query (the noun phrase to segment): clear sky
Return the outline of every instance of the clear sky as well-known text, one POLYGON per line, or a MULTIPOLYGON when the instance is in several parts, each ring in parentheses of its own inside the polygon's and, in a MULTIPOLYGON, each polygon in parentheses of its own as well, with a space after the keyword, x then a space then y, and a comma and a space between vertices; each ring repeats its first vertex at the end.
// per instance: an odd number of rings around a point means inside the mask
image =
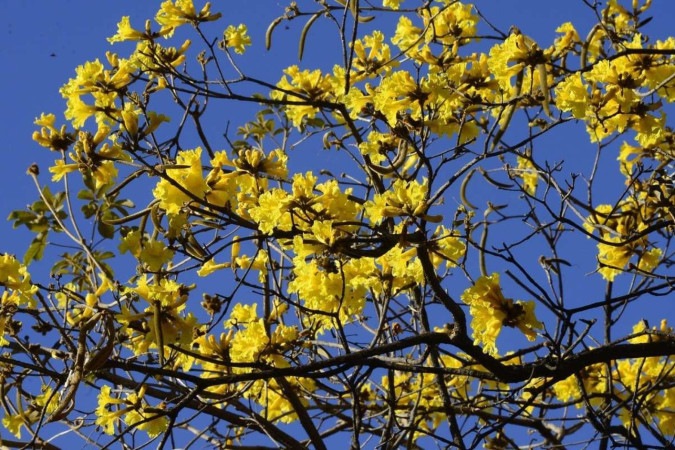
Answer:
MULTIPOLYGON (((105 39, 114 34, 120 17, 128 14, 136 28, 142 28, 145 19, 153 17, 161 1, 151 0, 0 0, 0 91, 2 102, 0 108, 0 133, 3 137, 0 153, 3 158, 0 168, 0 216, 3 220, 11 210, 22 208, 37 198, 33 184, 25 173, 30 163, 37 162, 41 166, 43 183, 49 179, 47 169, 56 157, 32 141, 33 120, 43 112, 54 112, 61 121, 65 103, 57 90, 74 74, 75 67, 89 60, 105 57, 105 51, 113 49, 105 39)), ((264 47, 264 32, 271 20, 283 13, 286 0, 214 0, 213 9, 224 13, 223 25, 243 23, 248 25, 254 45, 243 59, 251 73, 272 83, 278 81, 283 67, 297 63, 297 40, 302 23, 291 23, 288 29, 280 27, 277 31, 271 52, 266 53, 264 47)), ((499 28, 506 31, 512 25, 518 25, 521 30, 546 46, 552 42, 555 28, 566 21, 572 21, 583 37, 595 21, 581 0, 478 0, 474 3, 499 28)), ((321 30, 312 30, 301 65, 307 68, 324 67, 336 61, 336 55, 326 51, 328 33, 321 30)), ((654 38, 663 38, 675 33, 672 23, 675 18, 675 0, 654 0, 652 11, 654 18, 649 27, 649 34, 654 38)), ((12 230, 9 223, 0 220, 0 253, 9 252, 23 255, 31 236, 22 230, 12 230)), ((584 132, 564 139, 565 148, 582 148, 587 145, 593 151, 584 132)), ((297 0, 301 8, 316 9, 312 0, 297 0)), ((407 0, 404 5, 418 2, 407 0)))

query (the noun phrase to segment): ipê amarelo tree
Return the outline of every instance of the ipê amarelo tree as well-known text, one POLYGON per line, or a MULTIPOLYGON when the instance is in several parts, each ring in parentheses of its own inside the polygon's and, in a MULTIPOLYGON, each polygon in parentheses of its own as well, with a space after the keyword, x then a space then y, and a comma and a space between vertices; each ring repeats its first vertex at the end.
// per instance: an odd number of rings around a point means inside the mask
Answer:
POLYGON ((294 2, 257 37, 206 2, 163 1, 153 20, 123 17, 110 40, 113 50, 76 68, 75 76, 62 86, 66 117, 45 113, 36 119, 35 141, 54 155, 53 165, 27 169, 40 196, 25 210, 12 212, 9 220, 35 234, 25 254, 0 256, 1 314, 0 390, 4 445, 52 448, 71 442, 94 447, 343 448, 565 448, 596 441, 597 447, 671 448, 675 431, 675 335, 666 320, 647 322, 641 314, 661 307, 674 290, 673 259, 675 138, 665 111, 675 99, 675 39, 648 40, 651 1, 582 1, 594 26, 581 30, 569 21, 550 31, 550 46, 528 37, 525 22, 503 30, 482 13, 480 2, 393 0, 323 0, 294 2), (277 75, 247 73, 241 61, 282 45, 276 37, 284 26, 300 28, 298 59, 277 75), (313 33, 320 33, 336 64, 319 68, 302 55, 313 33), (587 145, 565 149, 562 136, 581 136, 587 145), (28 273, 38 260, 45 273, 28 273))

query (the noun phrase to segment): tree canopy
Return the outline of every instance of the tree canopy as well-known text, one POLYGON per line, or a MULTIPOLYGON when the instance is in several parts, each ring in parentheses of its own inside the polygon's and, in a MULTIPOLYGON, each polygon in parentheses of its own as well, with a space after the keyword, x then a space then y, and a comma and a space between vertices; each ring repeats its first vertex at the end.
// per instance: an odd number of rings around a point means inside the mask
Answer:
POLYGON ((34 234, 23 255, 0 254, 0 390, 3 446, 53 448, 72 442, 93 447, 268 448, 570 448, 596 441, 600 447, 672 448, 675 431, 675 334, 667 320, 675 283, 671 243, 675 226, 674 164, 675 136, 666 115, 675 97, 675 38, 650 39, 651 1, 581 1, 592 26, 582 30, 569 21, 550 31, 550 45, 527 36, 527 21, 505 29, 476 5, 453 0, 322 0, 291 2, 262 36, 250 35, 246 24, 228 23, 225 4, 166 0, 153 19, 122 17, 104 55, 80 65, 61 89, 65 107, 63 117, 47 111, 35 120, 34 142, 52 152, 53 166, 27 168, 37 192, 34 204, 10 214, 8 220, 34 234), (298 55, 282 73, 248 73, 245 61, 284 46, 278 31, 286 25, 299 28, 298 55), (305 53, 308 42, 319 32, 337 64, 319 68, 305 53), (566 138, 574 133, 585 138, 584 148, 568 148, 566 138), (649 310, 663 310, 658 324, 642 319, 649 310))

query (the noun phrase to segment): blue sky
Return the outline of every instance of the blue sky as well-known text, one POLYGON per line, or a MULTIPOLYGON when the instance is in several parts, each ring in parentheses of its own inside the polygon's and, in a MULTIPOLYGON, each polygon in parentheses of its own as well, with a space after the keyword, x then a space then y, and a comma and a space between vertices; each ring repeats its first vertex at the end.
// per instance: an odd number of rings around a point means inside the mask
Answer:
MULTIPOLYGON (((19 209, 36 199, 35 188, 25 172, 30 163, 36 162, 41 166, 43 182, 48 180, 47 167, 53 163, 55 156, 32 141, 33 120, 43 112, 53 112, 60 116, 66 105, 57 90, 74 74, 74 68, 85 61, 104 57, 105 51, 113 49, 105 39, 115 33, 117 23, 122 15, 129 15, 135 27, 142 28, 145 19, 153 17, 160 1, 108 0, 0 0, 0 58, 3 62, 1 90, 0 127, 3 143, 0 149, 4 161, 0 165, 0 181, 3 191, 0 197, 0 217, 4 219, 11 210, 19 209)), ((290 23, 288 29, 278 26, 271 53, 264 50, 264 32, 269 22, 282 13, 286 2, 274 0, 240 1, 213 1, 213 9, 224 11, 223 25, 247 22, 254 45, 242 62, 251 74, 273 83, 281 77, 281 68, 296 63, 297 39, 302 23, 290 23)), ((567 21, 572 21, 583 36, 595 21, 581 0, 538 1, 534 0, 477 0, 476 4, 495 25, 506 32, 513 23, 545 47, 553 41, 555 27, 567 21)), ((331 34, 317 27, 310 32, 301 68, 330 67, 340 56, 326 51, 331 34)), ((655 0, 652 13, 654 18, 648 29, 652 38, 663 38, 673 32, 672 21, 675 16, 675 1, 655 0)), ((9 223, 2 221, 0 225, 0 252, 23 253, 31 238, 24 230, 12 230, 9 223)), ((590 153, 594 150, 583 133, 557 137, 565 148, 580 151, 587 145, 590 153)), ((298 0, 299 6, 310 9, 314 2, 309 0, 298 0)), ((417 3, 409 0, 403 5, 417 3)), ((656 309, 644 313, 656 313, 656 309)))

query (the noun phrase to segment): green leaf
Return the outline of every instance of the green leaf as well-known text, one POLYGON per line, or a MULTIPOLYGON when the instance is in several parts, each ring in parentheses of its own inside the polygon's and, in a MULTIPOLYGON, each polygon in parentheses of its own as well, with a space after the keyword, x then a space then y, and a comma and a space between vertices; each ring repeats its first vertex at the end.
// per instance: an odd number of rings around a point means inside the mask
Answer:
POLYGON ((99 209, 97 204, 93 202, 85 204, 81 208, 81 209, 86 218, 90 218, 96 214, 98 210, 99 209))
POLYGON ((78 199, 85 200, 94 200, 95 198, 94 194, 92 191, 85 189, 78 191, 77 197, 78 199))
POLYGON ((96 252, 96 255, 95 253, 96 258, 99 262, 103 260, 110 259, 116 256, 117 255, 113 252, 109 251, 106 251, 102 252, 96 252))
POLYGON ((31 244, 24 255, 23 262, 25 265, 29 265, 33 260, 41 260, 44 254, 47 242, 47 233, 39 233, 36 237, 31 243, 31 244))
MULTIPOLYGON (((107 239, 112 239, 115 234, 115 229, 114 225, 109 224, 102 220, 98 220, 97 225, 97 230, 101 236, 107 239)), ((104 219, 113 219, 117 217, 108 211, 101 217, 104 219)))
POLYGON ((35 220, 36 216, 35 214, 29 211, 21 210, 16 210, 11 212, 7 219, 7 221, 13 222, 13 228, 16 228, 22 225, 25 225, 31 221, 35 220))

